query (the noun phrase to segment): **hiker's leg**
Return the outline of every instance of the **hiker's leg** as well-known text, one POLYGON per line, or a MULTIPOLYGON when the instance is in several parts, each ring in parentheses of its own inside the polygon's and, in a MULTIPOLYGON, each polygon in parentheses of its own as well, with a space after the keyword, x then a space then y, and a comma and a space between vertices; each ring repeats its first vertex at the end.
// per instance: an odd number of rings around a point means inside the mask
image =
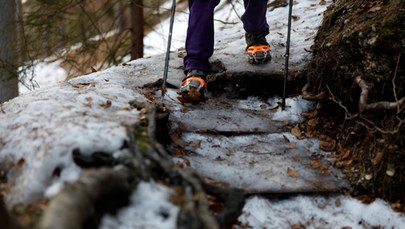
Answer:
POLYGON ((190 12, 188 26, 186 41, 186 50, 187 54, 184 60, 185 71, 196 69, 208 72, 212 69, 208 60, 212 56, 214 48, 214 8, 219 4, 220 0, 189 0, 189 8, 190 12))
POLYGON ((267 10, 267 0, 244 0, 245 12, 242 16, 241 18, 243 23, 244 29, 248 34, 258 34, 267 35, 269 32, 269 26, 267 22, 266 16, 267 10))

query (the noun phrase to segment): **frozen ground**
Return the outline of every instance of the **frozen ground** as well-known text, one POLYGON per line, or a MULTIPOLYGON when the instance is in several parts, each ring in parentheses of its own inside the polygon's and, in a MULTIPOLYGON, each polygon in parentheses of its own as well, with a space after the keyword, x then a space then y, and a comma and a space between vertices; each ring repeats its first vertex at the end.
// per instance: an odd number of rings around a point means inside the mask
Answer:
MULTIPOLYGON (((53 85, 42 85, 41 89, 26 93, 0 106, 0 161, 4 164, 11 163, 14 172, 11 178, 15 185, 7 197, 9 204, 32 202, 44 196, 50 197, 58 193, 66 182, 75 182, 82 169, 72 161, 72 152, 78 149, 82 155, 90 155, 100 150, 117 158, 126 153, 122 147, 128 139, 126 127, 138 121, 139 112, 127 103, 132 100, 147 101, 140 86, 161 79, 165 55, 157 55, 131 62, 124 66, 119 66, 64 82, 59 82, 53 85)), ((274 182, 272 187, 282 190, 275 180, 281 178, 291 189, 302 187, 308 171, 306 160, 313 154, 321 154, 316 138, 299 140, 284 130, 285 125, 302 121, 299 113, 312 108, 310 102, 297 98, 292 98, 287 102, 293 107, 286 112, 269 110, 277 101, 266 101, 267 107, 263 106, 263 101, 253 97, 243 101, 229 101, 212 98, 202 107, 210 108, 209 102, 217 105, 216 115, 206 130, 219 128, 221 133, 229 133, 242 128, 245 132, 263 131, 262 135, 247 139, 240 136, 229 138, 218 136, 209 138, 204 130, 194 131, 201 123, 195 121, 202 110, 193 106, 183 106, 176 101, 175 90, 170 90, 164 100, 173 111, 171 119, 175 128, 187 123, 183 140, 190 151, 197 153, 179 160, 189 159, 196 172, 222 182, 230 180, 247 188, 265 184, 266 179, 274 182), (286 152, 299 154, 298 164, 286 159, 284 165, 278 165, 278 175, 259 177, 258 173, 268 173, 272 171, 265 162, 272 162, 271 152, 281 155, 286 152), (269 122, 263 123, 261 118, 266 118, 269 122)), ((307 228, 371 228, 379 225, 385 228, 405 228, 405 217, 401 214, 393 212, 387 203, 378 200, 368 205, 343 195, 293 195, 284 199, 269 199, 257 194, 248 199, 240 218, 241 224, 255 228, 290 228, 294 225, 303 225, 307 228)), ((264 72, 271 71, 281 74, 282 68, 283 43, 285 39, 287 7, 269 9, 268 21, 272 29, 271 42, 273 49, 274 63, 257 69, 243 63, 243 32, 238 18, 230 5, 221 5, 216 17, 222 21, 227 18, 237 24, 225 24, 217 21, 217 42, 214 57, 224 63, 230 73, 240 71, 264 72)), ((121 210, 117 216, 106 216, 103 220, 102 228, 175 228, 175 220, 178 209, 169 200, 173 192, 167 187, 152 182, 139 185, 133 195, 131 206, 121 210)), ((294 7, 295 20, 293 26, 291 63, 297 70, 309 57, 306 51, 312 43, 323 12, 331 1, 307 0, 296 0, 294 7)), ((181 51, 176 51, 171 55, 169 82, 178 85, 182 75, 181 51)), ((187 13, 177 13, 173 51, 183 46, 187 13)), ((55 70, 44 70, 52 78, 60 74, 55 70)), ((236 10, 240 16, 242 8, 238 2, 236 10)), ((147 37, 163 48, 162 42, 147 37)), ((256 187, 253 192, 263 191, 263 187, 256 187)), ((162 29, 167 28, 167 22, 163 22, 162 29)), ((276 162, 284 161, 279 157, 276 162)), ((332 184, 336 184, 336 180, 332 179, 332 184)), ((156 53, 164 52, 158 49, 156 53)), ((320 186, 305 186, 315 188, 320 186)))

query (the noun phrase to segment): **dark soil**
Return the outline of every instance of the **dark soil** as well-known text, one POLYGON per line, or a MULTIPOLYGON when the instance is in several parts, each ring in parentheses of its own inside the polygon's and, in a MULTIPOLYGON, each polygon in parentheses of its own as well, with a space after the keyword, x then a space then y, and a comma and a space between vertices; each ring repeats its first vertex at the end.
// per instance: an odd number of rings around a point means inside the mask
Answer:
POLYGON ((314 60, 308 65, 307 74, 309 85, 309 91, 314 94, 326 92, 328 96, 320 102, 320 107, 317 113, 319 119, 315 128, 320 132, 335 138, 337 142, 336 146, 338 161, 336 165, 343 168, 347 177, 352 183, 354 195, 367 195, 373 197, 381 197, 390 201, 405 204, 405 104, 398 101, 405 97, 405 12, 403 0, 338 0, 333 3, 325 13, 324 20, 319 30, 313 48, 314 60), (394 108, 380 107, 373 109, 363 109, 367 104, 378 103, 383 101, 396 104, 394 108), (368 91, 368 96, 364 98, 365 91, 355 79, 360 77, 366 83, 368 91))

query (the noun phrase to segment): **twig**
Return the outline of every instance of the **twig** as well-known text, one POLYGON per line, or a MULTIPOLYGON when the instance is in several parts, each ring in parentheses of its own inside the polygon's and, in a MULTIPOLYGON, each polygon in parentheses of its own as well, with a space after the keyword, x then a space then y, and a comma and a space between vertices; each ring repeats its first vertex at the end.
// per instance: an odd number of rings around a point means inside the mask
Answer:
MULTIPOLYGON (((392 79, 393 91, 394 97, 396 102, 398 102, 398 99, 396 91, 396 85, 395 80, 396 78, 399 65, 401 56, 401 53, 399 53, 396 66, 394 73, 394 75, 392 79)), ((397 107, 397 111, 399 114, 400 108, 399 103, 397 107)))
POLYGON ((393 135, 397 134, 400 130, 400 129, 405 122, 405 120, 400 120, 400 121, 395 129, 391 130, 385 130, 377 126, 376 124, 369 120, 363 117, 362 118, 368 122, 370 122, 373 127, 370 127, 363 122, 358 121, 354 121, 358 124, 366 128, 369 132, 373 133, 377 131, 383 134, 389 134, 393 135))
POLYGON ((358 114, 353 115, 348 111, 347 107, 343 105, 342 101, 337 98, 332 92, 327 83, 326 86, 331 97, 329 98, 341 107, 345 112, 345 118, 347 119, 351 119, 358 116, 356 115, 358 114))

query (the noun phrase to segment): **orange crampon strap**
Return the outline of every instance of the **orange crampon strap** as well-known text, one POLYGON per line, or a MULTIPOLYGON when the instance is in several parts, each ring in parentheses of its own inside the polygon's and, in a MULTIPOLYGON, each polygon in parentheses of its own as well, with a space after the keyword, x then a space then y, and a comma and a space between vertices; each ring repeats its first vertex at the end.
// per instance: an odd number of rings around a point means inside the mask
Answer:
POLYGON ((268 45, 262 45, 258 46, 251 46, 246 49, 246 54, 250 55, 254 55, 259 52, 261 52, 266 53, 271 52, 270 46, 268 45))
POLYGON ((184 80, 181 85, 182 87, 190 83, 190 81, 198 81, 203 88, 204 92, 207 91, 207 86, 205 80, 199 77, 192 77, 194 76, 190 77, 184 80))

